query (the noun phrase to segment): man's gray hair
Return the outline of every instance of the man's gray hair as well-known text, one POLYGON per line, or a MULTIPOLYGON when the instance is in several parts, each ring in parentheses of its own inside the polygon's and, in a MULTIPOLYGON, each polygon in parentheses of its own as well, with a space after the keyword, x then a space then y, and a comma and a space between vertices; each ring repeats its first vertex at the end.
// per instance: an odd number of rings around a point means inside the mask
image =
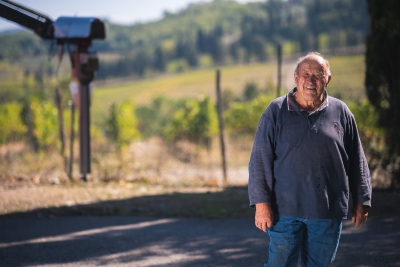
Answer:
POLYGON ((318 52, 309 52, 308 54, 304 56, 299 58, 297 62, 296 69, 295 67, 295 72, 297 75, 299 74, 298 71, 300 65, 306 58, 313 57, 318 57, 322 58, 325 62, 326 70, 326 76, 330 76, 331 75, 330 66, 328 60, 324 58, 322 54, 318 52))

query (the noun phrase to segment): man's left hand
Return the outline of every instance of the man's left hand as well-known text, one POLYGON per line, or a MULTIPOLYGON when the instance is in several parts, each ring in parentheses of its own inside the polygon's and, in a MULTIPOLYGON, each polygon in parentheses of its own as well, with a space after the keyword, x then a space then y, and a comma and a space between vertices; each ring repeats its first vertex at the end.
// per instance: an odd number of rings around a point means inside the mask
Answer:
POLYGON ((360 205, 355 205, 352 210, 352 223, 354 224, 354 228, 356 229, 367 220, 368 216, 368 211, 369 207, 364 205, 358 204, 360 205))

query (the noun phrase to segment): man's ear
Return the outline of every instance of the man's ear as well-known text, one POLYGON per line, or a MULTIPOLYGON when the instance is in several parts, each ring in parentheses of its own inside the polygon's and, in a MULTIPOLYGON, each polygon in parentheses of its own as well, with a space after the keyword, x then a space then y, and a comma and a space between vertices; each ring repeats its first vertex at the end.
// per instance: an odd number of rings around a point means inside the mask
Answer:
POLYGON ((298 78, 296 72, 294 72, 294 81, 297 87, 297 84, 298 80, 297 82, 298 78))
POLYGON ((332 77, 330 74, 328 77, 328 79, 326 83, 325 87, 327 87, 332 77))

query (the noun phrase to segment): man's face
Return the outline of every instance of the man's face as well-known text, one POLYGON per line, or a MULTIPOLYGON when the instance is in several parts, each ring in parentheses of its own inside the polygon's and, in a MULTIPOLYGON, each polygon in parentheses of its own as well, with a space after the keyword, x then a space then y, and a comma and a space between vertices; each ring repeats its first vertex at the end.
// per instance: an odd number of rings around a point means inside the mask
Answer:
POLYGON ((326 67, 323 60, 317 57, 306 58, 299 66, 298 69, 298 75, 295 71, 294 77, 300 99, 305 102, 314 101, 321 99, 321 95, 326 87, 330 80, 331 76, 326 77, 326 67))

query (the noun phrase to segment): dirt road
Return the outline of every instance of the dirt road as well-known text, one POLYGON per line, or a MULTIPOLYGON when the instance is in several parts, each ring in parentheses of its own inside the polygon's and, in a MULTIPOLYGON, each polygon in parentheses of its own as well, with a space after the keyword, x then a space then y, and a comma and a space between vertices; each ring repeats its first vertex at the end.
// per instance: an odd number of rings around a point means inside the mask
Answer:
MULTIPOLYGON (((129 217, 60 217, 56 218, 0 218, 0 266, 136 266, 140 267, 155 266, 231 266, 262 266, 267 257, 268 245, 268 236, 254 227, 252 218, 244 219, 180 219, 172 218, 164 219, 129 217)), ((400 217, 372 218, 358 230, 353 229, 349 220, 345 221, 339 249, 336 260, 332 266, 377 266, 375 267, 400 266, 400 217)))

